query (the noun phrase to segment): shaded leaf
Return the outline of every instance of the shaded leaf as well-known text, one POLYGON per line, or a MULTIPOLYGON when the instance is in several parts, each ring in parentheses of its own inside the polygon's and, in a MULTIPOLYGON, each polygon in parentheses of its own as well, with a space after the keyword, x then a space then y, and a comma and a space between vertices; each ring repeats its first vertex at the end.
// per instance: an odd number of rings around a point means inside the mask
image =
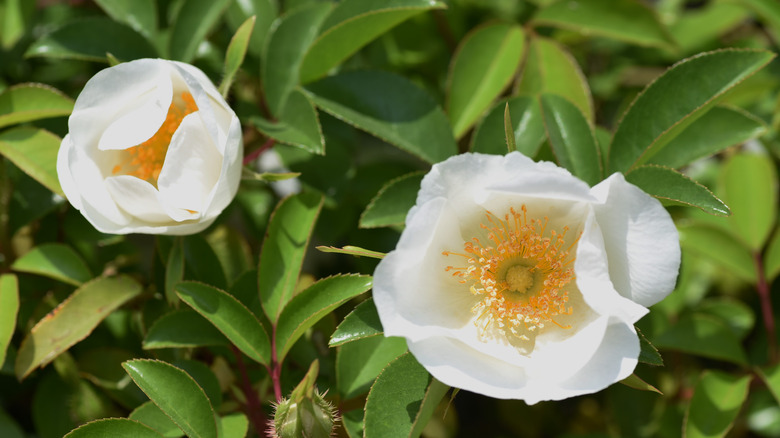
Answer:
POLYGON ((74 100, 65 95, 58 90, 45 84, 31 83, 27 83, 12 86, 0 93, 0 128, 14 124, 52 117, 65 116, 70 114, 74 105, 74 100))
POLYGON ((448 120, 443 111, 429 95, 405 78, 387 72, 375 71, 352 71, 338 74, 307 85, 305 90, 311 93, 312 100, 319 108, 348 123, 431 163, 441 161, 458 152, 448 120))
POLYGON ((132 419, 118 418, 104 418, 87 423, 68 433, 64 438, 84 438, 107 437, 118 437, 149 438, 161 438, 163 435, 146 425, 132 419))
POLYGON ((273 122, 260 117, 254 117, 249 120, 259 131, 278 142, 302 148, 312 153, 323 155, 325 151, 325 142, 318 116, 313 103, 306 95, 297 90, 292 90, 289 95, 286 104, 282 110, 278 121, 273 122))
POLYGON ((724 437, 731 428, 748 394, 748 389, 751 378, 750 376, 735 376, 717 371, 705 370, 701 376, 695 387, 693 396, 686 414, 683 432, 685 438, 703 438, 724 437))
POLYGON ((780 272, 780 229, 777 229, 768 244, 764 257, 764 265, 766 278, 770 283, 780 272))
POLYGON ((185 259, 185 267, 191 278, 198 280, 218 288, 228 288, 227 279, 219 259, 215 251, 202 234, 196 234, 184 237, 183 242, 183 248, 185 259))
POLYGON ((777 176, 773 161, 768 156, 755 154, 738 154, 731 157, 724 165, 720 174, 720 183, 724 199, 730 206, 733 214, 728 220, 732 229, 738 237, 754 251, 759 251, 764 245, 775 224, 778 201, 777 176))
POLYGON ((113 311, 142 292, 142 288, 136 281, 126 276, 101 277, 84 284, 51 312, 37 323, 23 341, 17 353, 15 368, 17 378, 22 379, 36 368, 47 364, 60 354, 89 335, 96 326, 113 311))
POLYGON ((521 27, 505 23, 496 23, 477 27, 463 38, 451 63, 448 76, 447 110, 452 124, 454 137, 461 138, 492 102, 512 80, 523 56, 525 36, 521 27))
POLYGON ((775 365, 759 369, 758 373, 765 382, 770 391, 780 405, 780 363, 775 365))
POLYGON ((362 229, 404 224, 407 213, 415 204, 420 185, 425 173, 421 172, 414 172, 391 180, 386 183, 369 203, 361 215, 359 225, 362 229))
POLYGON ((193 310, 186 309, 172 312, 162 316, 155 321, 149 329, 143 341, 143 349, 169 348, 190 348, 204 346, 222 345, 227 346, 229 342, 220 331, 201 315, 193 310))
POLYGON ((167 438, 171 438, 180 437, 184 435, 181 429, 155 404, 151 401, 147 401, 133 410, 127 418, 143 424, 167 438))
POLYGON ((178 300, 174 287, 178 283, 183 280, 185 269, 185 260, 183 250, 183 240, 180 238, 175 238, 167 259, 165 275, 165 293, 166 301, 170 304, 175 304, 178 300))
POLYGON ((731 298, 723 297, 721 298, 711 298, 701 302, 696 308, 697 313, 707 314, 715 317, 719 319, 728 326, 737 338, 742 340, 748 335, 753 328, 755 323, 755 316, 752 309, 746 304, 741 301, 731 298))
POLYGON ((7 158, 28 175, 56 194, 64 196, 57 174, 56 165, 58 152, 62 139, 55 135, 45 130, 29 127, 18 127, 0 133, 0 153, 7 158))
POLYGON ((619 382, 631 388, 644 391, 648 391, 655 392, 663 396, 663 393, 652 385, 649 384, 640 378, 636 374, 632 374, 619 382))
POLYGON ((664 365, 662 357, 655 346, 650 343, 650 342, 639 329, 636 329, 640 342, 640 353, 638 358, 639 362, 655 366, 662 366, 664 365))
POLYGON ((279 318, 276 335, 277 360, 281 362, 289 350, 302 334, 324 316, 348 300, 367 291, 373 285, 371 276, 353 275, 339 275, 320 280, 298 294, 286 305, 279 318))
POLYGON ((233 78, 243 63, 248 47, 256 19, 253 15, 245 21, 236 31, 229 44, 226 52, 222 82, 220 83, 219 90, 223 97, 227 96, 233 81, 233 78))
POLYGON ((33 248, 15 261, 11 268, 17 271, 41 275, 78 286, 90 280, 92 276, 85 262, 80 255, 67 245, 56 243, 46 243, 33 248))
POLYGON ((329 343, 329 347, 336 347, 354 341, 383 334, 383 328, 372 298, 370 298, 356 306, 354 310, 343 319, 331 336, 329 343))
POLYGON ((19 290, 18 280, 16 276, 12 274, 4 274, 0 276, 0 367, 5 362, 6 354, 16 327, 17 315, 19 308, 19 290))
POLYGON ((710 214, 720 216, 727 216, 731 213, 728 207, 708 189, 685 175, 671 168, 655 165, 642 165, 635 168, 626 174, 626 180, 640 188, 647 193, 657 198, 698 208, 710 214))
POLYGON ((682 248, 687 251, 691 251, 714 261, 726 268, 732 273, 742 279, 754 283, 756 279, 756 273, 752 257, 748 249, 723 229, 713 226, 701 224, 678 227, 682 248))
POLYGON ((238 0, 231 3, 226 12, 225 17, 233 32, 237 31, 241 24, 251 17, 256 17, 255 25, 249 41, 248 52, 256 57, 260 57, 262 53, 268 33, 274 21, 277 17, 277 8, 275 0, 238 0))
POLYGON ((232 0, 185 0, 173 22, 169 44, 169 53, 171 58, 179 61, 190 62, 194 59, 199 46, 218 22, 224 11, 230 4, 232 0))
POLYGON ((95 1, 107 15, 117 22, 121 22, 128 25, 136 31, 148 39, 151 39, 155 34, 157 30, 157 8, 154 0, 97 0, 95 1))
POLYGON ((728 327, 717 319, 708 315, 692 314, 680 318, 678 322, 670 327, 655 338, 655 345, 661 348, 666 348, 743 365, 747 364, 747 358, 739 340, 728 327))
POLYGON ((344 399, 349 399, 367 393, 375 379, 390 362, 407 352, 407 346, 405 338, 395 337, 374 336, 374 337, 360 339, 342 346, 339 351, 336 363, 336 369, 338 385, 338 389, 344 399))
POLYGON ((504 130, 500 129, 504 126, 504 109, 508 104, 514 133, 514 138, 517 150, 529 157, 534 157, 547 136, 540 104, 535 97, 523 96, 512 98, 506 101, 502 101, 491 109, 475 130, 471 147, 472 151, 477 152, 504 155, 507 151, 504 130))

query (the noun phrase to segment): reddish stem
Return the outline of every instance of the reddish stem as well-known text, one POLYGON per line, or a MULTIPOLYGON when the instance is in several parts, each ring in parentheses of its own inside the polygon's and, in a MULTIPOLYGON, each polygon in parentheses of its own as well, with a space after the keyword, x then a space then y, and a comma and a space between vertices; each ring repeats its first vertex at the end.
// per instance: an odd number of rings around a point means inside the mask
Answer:
POLYGON ((243 359, 242 354, 235 345, 230 346, 236 358, 238 369, 241 376, 241 387, 246 399, 246 413, 254 428, 259 436, 266 428, 266 418, 261 406, 261 403, 256 391, 252 387, 243 359))
POLYGON ((771 363, 777 363, 778 359, 777 340, 776 336, 775 325, 769 286, 765 275, 763 261, 760 251, 755 251, 754 258, 758 277, 757 286, 764 323, 765 329, 767 333, 767 339, 769 351, 769 358, 771 363))
POLYGON ((247 165, 251 163, 257 159, 263 152, 271 148, 275 143, 275 139, 269 138, 263 145, 254 151, 245 156, 243 160, 243 165, 247 165))
POLYGON ((271 340, 271 367, 270 371, 274 389, 274 393, 276 398, 277 403, 281 402, 282 398, 281 383, 281 363, 278 361, 276 349, 276 325, 273 325, 273 334, 271 340))

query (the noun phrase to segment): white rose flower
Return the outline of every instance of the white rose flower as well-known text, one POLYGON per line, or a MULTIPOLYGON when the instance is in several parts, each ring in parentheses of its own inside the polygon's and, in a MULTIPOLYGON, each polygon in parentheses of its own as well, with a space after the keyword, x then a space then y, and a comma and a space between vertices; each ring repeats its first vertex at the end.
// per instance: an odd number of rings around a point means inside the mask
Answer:
POLYGON ((414 207, 410 210, 398 246, 379 263, 374 275, 374 299, 386 336, 404 336, 413 355, 434 377, 448 385, 497 398, 523 399, 529 404, 596 392, 632 374, 641 348, 633 324, 648 312, 647 307, 663 299, 674 287, 680 263, 679 237, 673 221, 660 203, 616 173, 592 188, 563 169, 549 162, 537 163, 515 151, 505 156, 462 154, 435 165, 423 181, 414 207))
POLYGON ((69 132, 62 141, 58 156, 57 169, 60 183, 69 202, 81 212, 94 227, 102 232, 118 234, 137 233, 182 235, 196 233, 210 225, 235 196, 240 181, 243 150, 240 122, 212 83, 201 70, 188 64, 158 59, 141 59, 105 69, 89 80, 78 97, 68 122, 69 132))

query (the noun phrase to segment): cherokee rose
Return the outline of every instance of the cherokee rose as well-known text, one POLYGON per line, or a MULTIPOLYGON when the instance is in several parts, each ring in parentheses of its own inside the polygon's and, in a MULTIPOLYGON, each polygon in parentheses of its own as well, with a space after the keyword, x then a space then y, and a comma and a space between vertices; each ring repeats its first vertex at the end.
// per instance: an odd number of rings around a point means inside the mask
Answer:
POLYGON ((679 238, 674 223, 660 203, 616 173, 592 188, 563 169, 549 162, 536 162, 515 151, 505 156, 462 154, 435 165, 424 178, 414 207, 410 210, 398 246, 379 263, 374 275, 374 299, 386 336, 404 336, 413 355, 437 379, 451 386, 498 398, 524 399, 529 404, 595 392, 629 376, 634 371, 640 349, 634 323, 649 311, 645 308, 663 299, 674 287, 680 262, 679 238))
POLYGON ((70 203, 81 212, 94 227, 105 233, 193 234, 210 225, 236 194, 241 175, 242 141, 239 121, 215 87, 202 71, 188 64, 158 59, 141 59, 105 69, 89 80, 78 97, 68 122, 69 132, 62 141, 58 156, 57 169, 61 186, 70 203))

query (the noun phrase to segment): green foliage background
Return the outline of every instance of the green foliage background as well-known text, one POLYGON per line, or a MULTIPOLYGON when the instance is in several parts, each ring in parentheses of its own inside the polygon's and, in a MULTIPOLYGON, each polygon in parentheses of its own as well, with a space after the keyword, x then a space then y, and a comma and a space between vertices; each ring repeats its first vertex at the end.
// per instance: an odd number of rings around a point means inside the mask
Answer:
POLYGON ((0 13, 0 437, 193 436, 233 438, 263 434, 277 396, 310 394, 314 382, 342 414, 337 436, 514 437, 780 437, 780 376, 776 279, 780 271, 777 177, 780 119, 780 3, 774 0, 328 0, 1 0, 0 13), (637 324, 643 336, 641 362, 632 377, 597 394, 532 406, 455 391, 432 379, 407 351, 404 339, 384 338, 369 291, 376 258, 394 247, 425 171, 434 163, 460 152, 506 153, 508 144, 534 159, 554 161, 592 185, 617 171, 668 206, 680 231, 684 258, 676 290, 637 324), (100 234, 63 199, 54 164, 75 98, 92 75, 109 65, 144 57, 159 57, 193 63, 217 83, 242 122, 247 159, 239 194, 214 225, 202 233, 182 238, 100 234), (270 148, 280 156, 284 169, 259 169, 256 157, 270 148), (303 191, 283 199, 278 183, 295 176, 303 191))

